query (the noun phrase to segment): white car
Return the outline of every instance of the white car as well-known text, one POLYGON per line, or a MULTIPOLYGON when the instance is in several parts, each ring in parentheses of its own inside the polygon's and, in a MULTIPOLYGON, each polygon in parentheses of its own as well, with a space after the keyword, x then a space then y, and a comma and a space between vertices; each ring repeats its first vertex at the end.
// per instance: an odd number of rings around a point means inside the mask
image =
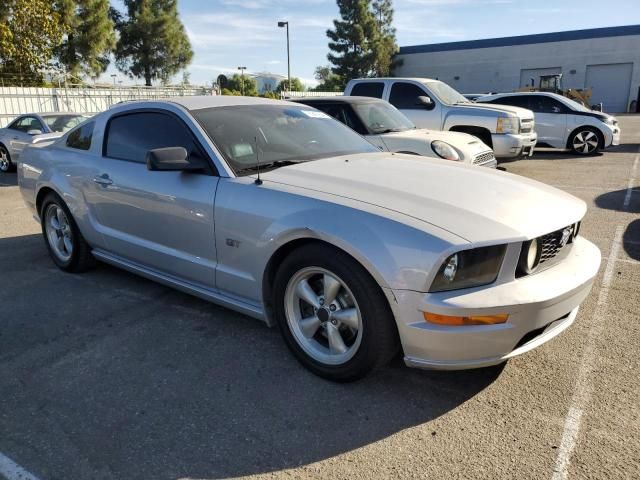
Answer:
POLYGON ((231 96, 184 97, 121 104, 97 115, 56 140, 28 146, 19 161, 18 181, 25 203, 39 222, 53 262, 64 271, 82 272, 97 259, 279 326, 290 351, 311 371, 334 380, 352 380, 391 360, 401 348, 407 365, 425 368, 458 369, 497 364, 544 343, 570 326, 591 288, 601 260, 598 248, 579 234, 579 224, 586 213, 586 202, 553 187, 511 174, 449 161, 382 152, 349 128, 311 107, 290 102, 231 96))
POLYGON ((490 95, 478 98, 476 102, 522 107, 533 111, 535 116, 535 129, 538 135, 538 147, 548 147, 562 149, 569 149, 580 155, 591 155, 611 146, 619 145, 621 132, 617 119, 613 116, 600 112, 593 111, 570 99, 558 94, 547 92, 516 92, 490 95))
POLYGON ((391 152, 412 154, 463 162, 470 164, 494 168, 498 165, 493 151, 478 138, 461 132, 448 132, 419 129, 404 115, 392 105, 385 101, 370 97, 344 96, 315 97, 296 99, 296 102, 311 106, 324 112, 358 132, 381 150, 391 152))

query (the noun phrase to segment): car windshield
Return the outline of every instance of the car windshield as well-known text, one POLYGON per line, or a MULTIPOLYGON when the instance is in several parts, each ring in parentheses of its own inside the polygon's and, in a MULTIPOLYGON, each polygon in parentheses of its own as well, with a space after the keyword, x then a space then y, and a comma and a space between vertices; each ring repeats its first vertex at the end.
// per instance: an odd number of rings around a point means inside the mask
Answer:
POLYGON ((88 117, 81 115, 72 115, 66 114, 64 115, 48 115, 43 117, 44 120, 49 128, 53 132, 59 132, 63 133, 69 130, 84 121, 88 117))
POLYGON ((326 114, 317 110, 297 105, 267 104, 241 105, 193 110, 192 114, 204 129, 235 172, 240 175, 254 173, 258 164, 267 168, 275 168, 289 164, 348 154, 372 152, 379 152, 376 148, 355 132, 326 114))
POLYGON ((370 133, 377 134, 389 132, 398 132, 416 128, 412 122, 392 105, 385 102, 369 102, 365 103, 355 103, 352 105, 359 117, 370 133))
POLYGON ((472 103, 457 91, 445 83, 438 81, 430 81, 423 83, 427 88, 431 90, 442 103, 451 105, 459 103, 472 103))

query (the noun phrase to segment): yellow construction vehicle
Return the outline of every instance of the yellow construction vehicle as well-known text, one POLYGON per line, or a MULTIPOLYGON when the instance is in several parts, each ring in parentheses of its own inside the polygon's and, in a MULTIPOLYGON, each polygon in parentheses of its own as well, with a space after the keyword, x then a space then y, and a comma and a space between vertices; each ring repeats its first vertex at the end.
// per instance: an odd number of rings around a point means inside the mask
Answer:
POLYGON ((538 87, 535 87, 534 78, 531 79, 531 85, 519 89, 516 91, 529 92, 533 92, 537 91, 548 92, 559 94, 578 102, 590 109, 595 110, 599 106, 592 106, 590 103, 592 92, 591 88, 579 89, 562 89, 562 74, 553 74, 551 75, 543 75, 539 77, 538 87))

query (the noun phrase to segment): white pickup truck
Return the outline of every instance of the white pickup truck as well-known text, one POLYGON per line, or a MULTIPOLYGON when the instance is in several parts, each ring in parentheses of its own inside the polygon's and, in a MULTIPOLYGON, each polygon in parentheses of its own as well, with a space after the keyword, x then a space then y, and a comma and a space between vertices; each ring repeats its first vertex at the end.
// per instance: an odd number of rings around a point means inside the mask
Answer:
POLYGON ((501 105, 481 105, 470 102, 457 91, 441 81, 422 78, 368 78, 351 80, 347 85, 344 94, 354 96, 367 96, 387 100, 413 121, 417 127, 438 130, 465 132, 480 138, 484 143, 492 147, 497 158, 512 158, 532 155, 538 138, 534 128, 534 114, 529 110, 521 108, 501 105))

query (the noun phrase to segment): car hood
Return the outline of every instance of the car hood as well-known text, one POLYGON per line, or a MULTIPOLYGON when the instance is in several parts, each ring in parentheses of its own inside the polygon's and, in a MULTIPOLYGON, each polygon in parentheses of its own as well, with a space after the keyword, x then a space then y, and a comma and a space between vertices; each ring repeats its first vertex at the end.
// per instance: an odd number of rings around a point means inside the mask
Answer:
POLYGON ((284 167, 262 174, 265 184, 272 182, 358 201, 387 209, 391 218, 398 215, 406 215, 448 231, 472 243, 485 244, 530 239, 557 230, 582 219, 586 211, 586 204, 572 195, 533 180, 499 171, 449 161, 423 158, 410 155, 381 153, 372 153, 328 158, 284 167))
POLYGON ((420 129, 416 128, 400 132, 393 132, 382 135, 386 142, 387 138, 402 140, 423 140, 430 143, 435 140, 443 141, 457 148, 472 152, 484 152, 491 149, 478 138, 466 133, 446 131, 439 131, 424 129, 420 129))
POLYGON ((461 109, 479 110, 491 111, 497 113, 508 113, 516 116, 522 119, 528 119, 533 120, 534 116, 533 112, 527 109, 519 107, 493 104, 471 103, 456 104, 456 108, 461 109))

